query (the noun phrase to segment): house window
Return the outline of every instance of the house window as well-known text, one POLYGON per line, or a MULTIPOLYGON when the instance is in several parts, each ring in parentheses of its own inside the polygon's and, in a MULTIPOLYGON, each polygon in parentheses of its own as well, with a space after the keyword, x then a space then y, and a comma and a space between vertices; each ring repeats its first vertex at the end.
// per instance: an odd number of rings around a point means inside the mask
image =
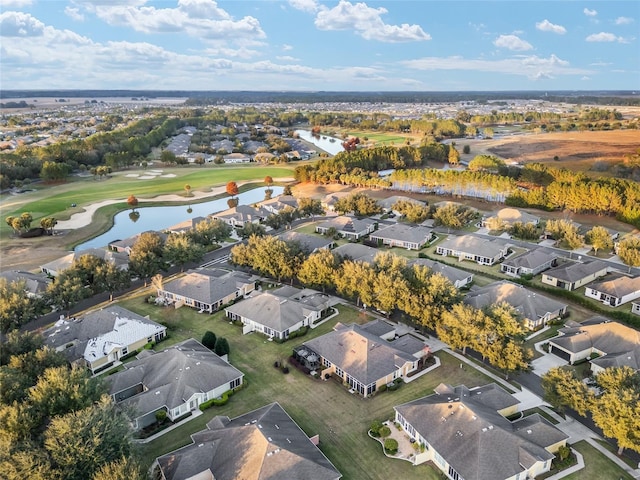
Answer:
POLYGON ((238 378, 230 382, 229 387, 231 389, 233 389, 239 386, 240 386, 241 382, 241 378, 238 378))
POLYGON ((336 367, 336 374, 340 377, 342 378, 344 376, 344 372, 340 367, 336 367))
POLYGON ((443 457, 436 451, 434 451, 434 458, 437 464, 444 468, 444 467, 446 464, 446 463, 443 457))
POLYGON ((325 358, 323 358, 323 365, 328 368, 332 366, 331 362, 325 358))
POLYGON ((376 386, 374 382, 373 384, 370 384, 367 388, 367 395, 369 395, 376 391, 376 386))
POLYGON ((464 480, 450 465, 449 468, 448 474, 451 479, 456 480, 464 480))
POLYGON ((123 347, 120 353, 120 357, 122 357, 128 354, 128 347, 124 346, 126 347, 123 347))

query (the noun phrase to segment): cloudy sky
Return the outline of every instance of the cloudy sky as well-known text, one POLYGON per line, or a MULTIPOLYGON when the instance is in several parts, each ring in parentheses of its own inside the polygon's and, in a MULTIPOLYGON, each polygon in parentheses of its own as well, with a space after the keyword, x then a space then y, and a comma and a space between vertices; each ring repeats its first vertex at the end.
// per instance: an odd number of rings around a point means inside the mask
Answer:
POLYGON ((0 80, 2 89, 52 89, 307 90, 410 90, 435 91, 489 90, 640 90, 640 2, 633 0, 588 2, 555 0, 538 1, 374 0, 357 1, 289 0, 0 0, 0 80))

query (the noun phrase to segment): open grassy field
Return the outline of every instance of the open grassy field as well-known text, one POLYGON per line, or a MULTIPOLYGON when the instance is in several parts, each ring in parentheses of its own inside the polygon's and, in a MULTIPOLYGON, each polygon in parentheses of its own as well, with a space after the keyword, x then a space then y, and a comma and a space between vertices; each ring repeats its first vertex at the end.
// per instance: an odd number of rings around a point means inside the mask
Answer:
MULTIPOLYGON (((224 186, 228 181, 251 182, 261 185, 267 174, 275 179, 291 179, 294 166, 273 167, 269 166, 251 165, 247 166, 212 166, 163 169, 162 176, 145 179, 128 175, 145 176, 145 170, 118 172, 105 180, 95 180, 91 177, 74 178, 68 183, 53 186, 36 184, 32 185, 33 191, 19 195, 6 196, 1 200, 2 220, 8 216, 16 216, 23 212, 30 212, 34 219, 32 226, 39 226, 40 218, 51 216, 59 220, 67 220, 75 213, 82 212, 86 206, 108 200, 122 200, 121 202, 103 206, 96 211, 89 225, 77 229, 64 231, 61 235, 24 239, 14 238, 11 230, 4 221, 0 222, 0 254, 3 269, 13 269, 33 270, 42 264, 63 256, 74 246, 102 233, 112 226, 114 214, 128 208, 125 199, 134 194, 142 204, 145 200, 157 198, 161 195, 170 195, 174 202, 195 203, 214 199, 210 195, 215 188, 224 193, 224 186), (187 199, 184 184, 190 184, 192 196, 187 199)), ((250 188, 249 183, 240 186, 240 191, 250 188)))
POLYGON ((585 463, 585 468, 564 478, 567 480, 632 480, 632 477, 592 446, 585 441, 580 441, 571 446, 583 455, 585 463))
POLYGON ((459 361, 443 352, 438 353, 442 366, 394 392, 383 392, 368 400, 348 393, 346 388, 333 381, 315 380, 292 368, 287 376, 272 366, 274 362, 285 360, 291 353, 293 347, 331 330, 337 321, 363 323, 370 319, 358 310, 347 305, 338 305, 340 315, 310 332, 304 337, 295 339, 282 344, 267 341, 265 337, 255 333, 242 335, 240 327, 228 323, 221 312, 210 316, 185 308, 177 309, 158 307, 144 303, 141 296, 120 303, 124 307, 163 323, 169 327, 169 338, 157 347, 162 348, 191 337, 200 340, 206 329, 228 339, 231 348, 230 362, 244 373, 248 386, 232 397, 227 405, 206 410, 204 414, 176 429, 169 434, 143 446, 144 463, 149 464, 158 456, 191 442, 189 435, 205 427, 206 422, 216 415, 236 416, 275 401, 279 402, 308 435, 320 434, 320 448, 343 474, 345 480, 384 479, 392 478, 434 480, 441 478, 435 470, 425 465, 415 467, 405 461, 388 459, 383 454, 379 444, 366 435, 369 426, 374 419, 384 420, 393 416, 393 406, 433 393, 433 389, 443 381, 455 385, 463 383, 471 387, 491 381, 473 369, 459 369, 459 361))

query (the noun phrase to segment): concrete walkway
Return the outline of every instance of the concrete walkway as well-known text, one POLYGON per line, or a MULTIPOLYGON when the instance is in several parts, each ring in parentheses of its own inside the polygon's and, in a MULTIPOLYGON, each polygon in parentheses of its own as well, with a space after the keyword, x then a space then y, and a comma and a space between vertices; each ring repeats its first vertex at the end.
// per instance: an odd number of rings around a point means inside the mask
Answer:
POLYGON ((583 456, 579 452, 572 448, 571 450, 573 454, 575 454, 577 460, 577 464, 558 473, 554 475, 547 478, 546 480, 558 480, 563 478, 584 468, 585 467, 583 456))

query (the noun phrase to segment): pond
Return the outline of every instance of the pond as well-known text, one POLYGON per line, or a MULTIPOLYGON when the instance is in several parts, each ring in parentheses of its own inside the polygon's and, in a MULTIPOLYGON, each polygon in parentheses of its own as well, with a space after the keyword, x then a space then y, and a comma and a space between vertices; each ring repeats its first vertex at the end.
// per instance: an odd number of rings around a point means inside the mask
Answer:
MULTIPOLYGON (((191 205, 144 207, 135 209, 140 215, 131 216, 131 210, 122 211, 114 217, 114 224, 112 228, 101 235, 79 245, 74 249, 78 251, 93 248, 99 248, 107 246, 111 242, 128 238, 142 232, 152 230, 159 231, 195 217, 202 217, 228 209, 228 203, 229 197, 191 205)), ((260 187, 239 194, 237 198, 240 205, 248 205, 265 200, 265 187, 260 187)), ((276 186, 270 186, 273 191, 272 197, 276 197, 282 193, 284 187, 276 186)))
POLYGON ((329 137, 323 135, 317 136, 313 136, 311 132, 307 130, 295 130, 295 133, 299 135, 300 138, 316 146, 332 155, 342 152, 344 149, 342 146, 342 140, 337 138, 329 137))

